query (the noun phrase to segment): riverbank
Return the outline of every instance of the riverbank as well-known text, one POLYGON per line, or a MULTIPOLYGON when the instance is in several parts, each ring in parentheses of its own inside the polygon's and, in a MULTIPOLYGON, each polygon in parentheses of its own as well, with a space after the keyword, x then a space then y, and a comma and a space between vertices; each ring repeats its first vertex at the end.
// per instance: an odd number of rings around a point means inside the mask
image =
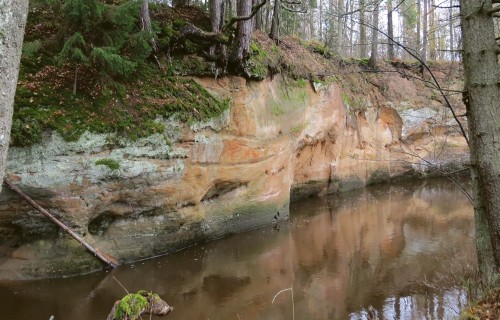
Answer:
MULTIPOLYGON (((25 59, 14 118, 13 141, 7 164, 7 177, 90 243, 126 263, 174 252, 188 246, 272 224, 279 220, 288 219, 290 202, 307 197, 340 193, 379 183, 418 179, 467 171, 468 151, 457 125, 435 89, 416 79, 420 76, 417 65, 400 61, 380 62, 378 73, 367 69, 366 61, 338 59, 294 38, 283 38, 279 45, 257 31, 252 40, 252 66, 257 67, 260 77, 251 79, 235 75, 220 77, 208 76, 198 70, 182 68, 173 73, 157 70, 126 82, 126 94, 119 97, 111 94, 105 99, 71 95, 66 88, 44 91, 61 69, 47 64, 42 58, 34 67, 25 59)), ((75 275, 103 268, 99 262, 5 187, 0 196, 0 279, 18 280, 75 275)), ((429 63, 437 79, 449 90, 461 90, 462 82, 459 64, 429 63)), ((449 97, 458 114, 465 111, 459 96, 449 97)), ((181 67, 194 66, 191 54, 181 67)))

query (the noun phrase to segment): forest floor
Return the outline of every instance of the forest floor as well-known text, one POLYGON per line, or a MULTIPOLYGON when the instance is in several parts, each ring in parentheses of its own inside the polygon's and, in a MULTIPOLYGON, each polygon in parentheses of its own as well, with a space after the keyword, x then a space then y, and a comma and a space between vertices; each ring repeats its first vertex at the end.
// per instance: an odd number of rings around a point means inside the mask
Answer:
MULTIPOLYGON (((76 140, 86 131, 97 133, 115 133, 118 138, 135 140, 165 130, 158 119, 174 117, 187 124, 215 117, 229 108, 230 101, 219 98, 208 91, 196 81, 196 77, 218 77, 228 75, 244 76, 250 81, 258 81, 267 78, 279 77, 305 85, 336 83, 342 87, 342 97, 352 108, 362 108, 361 97, 375 94, 374 87, 401 101, 405 99, 410 100, 420 95, 420 104, 424 105, 431 101, 442 104, 442 99, 437 91, 428 84, 428 77, 423 81, 419 80, 419 63, 398 60, 380 61, 376 69, 368 68, 368 59, 341 58, 318 41, 305 41, 293 36, 284 37, 276 42, 259 30, 253 33, 249 56, 243 74, 236 73, 207 59, 206 54, 211 44, 188 41, 177 43, 173 40, 179 28, 187 22, 205 29, 209 28, 210 21, 207 15, 197 7, 185 7, 176 10, 165 6, 153 6, 152 17, 161 29, 157 41, 166 44, 167 51, 159 52, 156 59, 150 58, 139 66, 135 75, 129 78, 114 78, 104 74, 95 64, 61 64, 56 62, 58 40, 61 36, 53 13, 31 9, 27 26, 13 120, 11 143, 16 146, 28 146, 41 141, 44 132, 55 131, 68 141, 76 140), (399 92, 412 92, 413 97, 401 97, 399 92), (388 86, 389 81, 398 82, 388 86)), ((451 83, 461 77, 457 65, 441 62, 428 62, 439 79, 451 83)), ((456 104, 461 105, 459 98, 456 104)))
POLYGON ((485 319, 494 320, 500 319, 500 288, 494 288, 491 292, 481 299, 467 308, 463 313, 460 318, 462 320, 481 320, 485 319))

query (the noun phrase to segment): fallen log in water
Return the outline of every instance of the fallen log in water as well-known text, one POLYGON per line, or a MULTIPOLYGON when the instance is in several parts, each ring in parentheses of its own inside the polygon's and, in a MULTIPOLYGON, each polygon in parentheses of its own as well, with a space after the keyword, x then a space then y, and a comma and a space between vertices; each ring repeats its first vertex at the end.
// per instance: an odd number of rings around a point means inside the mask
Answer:
POLYGON ((56 218, 45 209, 37 203, 30 197, 16 186, 8 179, 4 178, 3 182, 7 186, 12 190, 17 193, 29 203, 33 207, 41 213, 48 218, 66 232, 88 250, 92 253, 99 259, 111 267, 114 268, 120 265, 120 262, 115 258, 111 256, 101 252, 96 248, 93 247, 72 230, 62 222, 56 218))

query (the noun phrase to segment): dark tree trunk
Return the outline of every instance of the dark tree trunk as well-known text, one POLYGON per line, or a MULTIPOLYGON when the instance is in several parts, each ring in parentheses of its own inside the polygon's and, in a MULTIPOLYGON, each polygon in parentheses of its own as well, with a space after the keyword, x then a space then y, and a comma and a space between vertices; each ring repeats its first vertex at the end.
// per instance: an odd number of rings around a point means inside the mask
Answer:
MULTIPOLYGON (((222 30, 224 22, 225 12, 225 0, 211 0, 210 7, 210 12, 212 28, 212 32, 216 34, 220 34, 222 30)), ((210 48, 209 52, 211 56, 215 56, 217 51, 221 53, 222 61, 221 61, 225 66, 226 58, 226 46, 221 43, 217 44, 213 44, 210 48)))
POLYGON ((497 62, 498 48, 495 41, 494 24, 491 14, 486 12, 492 8, 492 0, 477 1, 467 0, 460 0, 462 38, 463 42, 463 58, 465 81, 465 87, 464 100, 466 105, 469 128, 471 163, 473 182, 476 235, 476 243, 479 263, 483 276, 487 279, 499 269, 500 265, 500 133, 500 109, 498 104, 500 100, 500 91, 498 87, 500 76, 500 69, 497 62))
POLYGON ((188 5, 188 0, 172 0, 172 3, 173 7, 179 7, 188 5))
POLYGON ((276 40, 278 40, 279 34, 279 18, 280 4, 280 0, 275 0, 274 2, 273 15, 271 25, 271 30, 269 35, 271 39, 276 40))
POLYGON ((0 86, 2 93, 0 96, 0 191, 2 186, 3 177, 5 169, 9 145, 13 111, 14 96, 16 91, 19 69, 19 65, 24 33, 24 28, 28 12, 28 0, 5 0, 0 6, 0 43, 0 86))
MULTIPOLYGON (((263 26, 263 11, 262 9, 258 11, 254 18, 254 30, 262 30, 263 26)), ((258 0, 253 0, 253 4, 257 6, 260 1, 258 0)))
MULTIPOLYGON (((238 33, 237 38, 237 46, 236 57, 241 67, 247 58, 249 54, 250 44, 252 32, 252 19, 248 19, 246 20, 238 21, 237 26, 238 33)), ((240 0, 238 4, 238 16, 249 16, 251 12, 252 6, 252 0, 240 0)))

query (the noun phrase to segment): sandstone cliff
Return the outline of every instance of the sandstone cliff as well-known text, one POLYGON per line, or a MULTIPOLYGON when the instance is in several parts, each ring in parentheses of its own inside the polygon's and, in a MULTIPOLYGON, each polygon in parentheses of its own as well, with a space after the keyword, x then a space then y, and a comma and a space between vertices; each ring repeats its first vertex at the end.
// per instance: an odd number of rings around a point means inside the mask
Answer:
MULTIPOLYGON (((164 124, 165 131, 133 142, 117 138, 110 134, 103 135, 86 133, 76 142, 67 142, 55 133, 45 136, 42 143, 27 147, 13 147, 9 155, 7 172, 11 180, 97 247, 125 261, 132 261, 172 252, 196 243, 271 224, 277 219, 287 219, 290 201, 311 195, 324 195, 397 179, 416 178, 436 174, 430 163, 449 171, 461 170, 467 159, 467 148, 449 112, 443 108, 439 96, 420 82, 410 80, 413 71, 403 69, 392 74, 362 74, 362 70, 346 68, 344 73, 323 80, 299 81, 278 76, 260 81, 250 81, 237 77, 194 79, 217 97, 231 99, 231 107, 219 117, 187 126, 172 118, 155 120, 164 124)), ((0 196, 0 279, 25 279, 76 274, 101 268, 100 263, 5 187, 0 196)), ((453 89, 460 88, 459 76, 454 68, 436 70, 437 75, 453 89)), ((458 95, 451 100, 457 108, 462 108, 458 95)))

